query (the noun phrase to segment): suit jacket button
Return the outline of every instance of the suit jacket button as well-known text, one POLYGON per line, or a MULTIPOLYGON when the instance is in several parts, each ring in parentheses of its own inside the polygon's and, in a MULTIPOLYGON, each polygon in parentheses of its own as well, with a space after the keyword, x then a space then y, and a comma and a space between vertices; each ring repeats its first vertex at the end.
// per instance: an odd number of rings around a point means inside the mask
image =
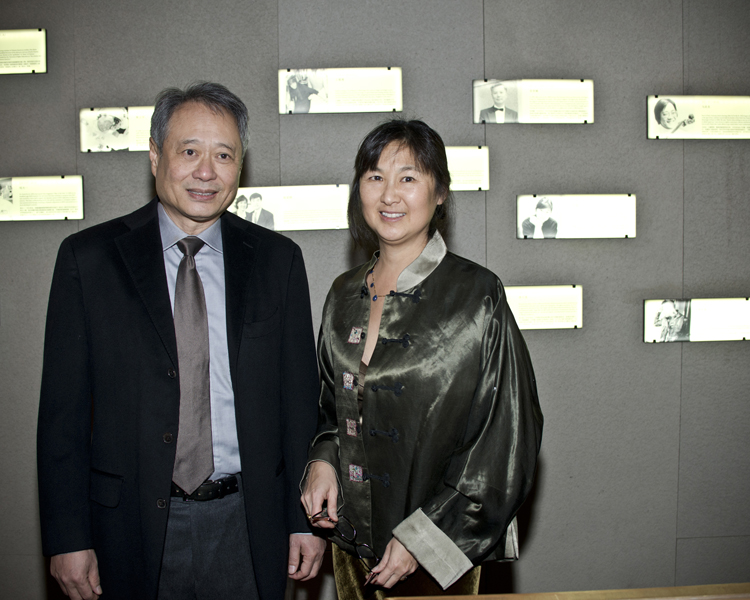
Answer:
POLYGON ((168 444, 172 442, 173 440, 173 435, 170 433, 165 433, 163 436, 163 441, 168 444))
POLYGON ((177 374, 175 370, 176 369, 170 368, 167 373, 170 378, 175 379, 177 375, 177 374))
POLYGON ((167 507, 167 503, 165 499, 161 498, 160 497, 157 501, 157 506, 159 509, 163 509, 167 507))

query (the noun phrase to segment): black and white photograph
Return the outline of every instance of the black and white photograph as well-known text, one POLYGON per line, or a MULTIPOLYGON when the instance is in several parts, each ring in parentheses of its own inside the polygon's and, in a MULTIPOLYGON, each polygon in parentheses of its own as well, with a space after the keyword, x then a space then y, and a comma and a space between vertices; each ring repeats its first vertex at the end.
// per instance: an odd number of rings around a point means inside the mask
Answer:
POLYGON ((537 195, 517 195, 517 210, 516 237, 523 240, 605 238, 634 238, 636 234, 636 194, 589 194, 537 195))
POLYGON ((46 55, 46 29, 38 29, 0 30, 0 74, 34 74, 47 72, 46 55))
POLYGON ((474 106, 475 112, 474 123, 518 123, 518 97, 516 81, 504 81, 493 79, 485 81, 474 81, 474 106))
MULTIPOLYGON (((318 69, 298 69, 289 71, 286 78, 285 99, 286 112, 290 114, 310 113, 313 102, 317 109, 319 104, 325 104, 327 100, 326 80, 325 71, 318 69)), ((311 112, 320 112, 316 109, 311 112)))
POLYGON ((280 231, 343 229, 348 227, 346 211, 349 193, 349 185, 343 184, 326 185, 276 186, 239 188, 235 198, 228 210, 244 219, 271 230, 280 231))
POLYGON ((647 98, 648 139, 750 139, 750 96, 707 96, 655 95, 647 98))
POLYGON ((521 226, 522 234, 524 239, 530 238, 533 239, 556 238, 558 233, 558 221, 552 216, 553 210, 553 203, 551 199, 543 196, 539 198, 534 207, 534 212, 528 217, 522 221, 521 226))
POLYGON ((401 69, 396 67, 370 68, 293 69, 282 69, 278 71, 279 114, 334 113, 401 112, 403 103, 402 92, 401 69))
POLYGON ((0 214, 8 214, 12 213, 13 205, 13 197, 12 178, 0 178, 0 214))
POLYGON ((667 342, 690 341, 691 303, 690 299, 664 299, 647 301, 645 307, 644 330, 644 340, 652 342, 667 342))
POLYGON ((80 130, 81 152, 101 152, 129 150, 129 116, 127 107, 83 109, 80 112, 80 130))
POLYGON ((273 213, 262 207, 262 194, 255 192, 247 196, 243 194, 237 196, 234 202, 234 212, 242 218, 271 230, 274 230, 274 217, 273 213))

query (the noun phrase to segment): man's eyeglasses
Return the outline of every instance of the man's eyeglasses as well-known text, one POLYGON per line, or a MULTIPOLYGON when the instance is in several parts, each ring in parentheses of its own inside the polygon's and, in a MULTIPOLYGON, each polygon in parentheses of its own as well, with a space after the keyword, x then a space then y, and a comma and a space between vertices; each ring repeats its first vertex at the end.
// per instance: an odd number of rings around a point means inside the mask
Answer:
POLYGON ((372 567, 378 564, 380 558, 368 544, 356 541, 357 532, 350 520, 343 515, 339 515, 338 522, 333 522, 327 514, 327 509, 324 509, 310 518, 313 523, 317 521, 324 520, 334 523, 333 533, 337 535, 345 542, 353 547, 358 557, 367 570, 371 572, 372 567), (371 567, 368 561, 372 562, 374 559, 374 563, 371 567))

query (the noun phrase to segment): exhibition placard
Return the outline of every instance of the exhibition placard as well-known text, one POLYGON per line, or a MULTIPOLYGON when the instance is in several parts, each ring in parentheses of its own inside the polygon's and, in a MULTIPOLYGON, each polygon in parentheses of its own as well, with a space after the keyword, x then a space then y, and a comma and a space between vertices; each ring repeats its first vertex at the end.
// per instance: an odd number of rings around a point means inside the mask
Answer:
POLYGON ((241 217, 269 229, 279 231, 344 229, 348 227, 346 212, 349 194, 349 185, 313 185, 291 186, 256 187, 239 188, 237 195, 229 210, 241 217))
POLYGON ((733 341, 750 339, 750 300, 746 298, 697 298, 693 299, 650 299, 644 301, 644 342, 653 343, 664 342, 733 341))
POLYGON ((0 220, 9 221, 52 220, 83 219, 83 196, 82 175, 69 175, 67 176, 14 177, 0 178, 0 220))
POLYGON ((87 108, 81 109, 79 113, 80 131, 80 144, 81 152, 138 151, 149 151, 150 124, 154 106, 129 107, 87 108))
POLYGON ((517 195, 517 239, 572 239, 595 238, 636 238, 636 196, 632 194, 590 194, 542 195, 517 195))
POLYGON ((46 73, 47 69, 46 60, 46 29, 26 29, 22 30, 0 30, 0 74, 15 74, 46 73))
POLYGON ((474 123, 516 123, 539 124, 545 123, 574 124, 594 123, 594 89, 593 80, 586 79, 564 80, 550 80, 530 79, 512 80, 486 79, 473 81, 473 111, 474 123))
POLYGON ((518 325, 521 330, 540 329, 567 329, 582 328, 582 287, 578 285, 553 285, 551 286, 506 286, 505 290, 508 302, 518 325))
POLYGON ((402 110, 402 70, 396 67, 384 68, 341 68, 319 69, 283 69, 278 71, 279 114, 392 112, 402 110))
POLYGON ((486 191, 490 189, 489 168, 489 150, 487 146, 470 146, 464 147, 454 146, 445 148, 451 179, 450 190, 455 191, 486 191))
POLYGON ((648 139, 750 139, 750 96, 707 96, 655 95, 648 97, 647 105, 648 139))

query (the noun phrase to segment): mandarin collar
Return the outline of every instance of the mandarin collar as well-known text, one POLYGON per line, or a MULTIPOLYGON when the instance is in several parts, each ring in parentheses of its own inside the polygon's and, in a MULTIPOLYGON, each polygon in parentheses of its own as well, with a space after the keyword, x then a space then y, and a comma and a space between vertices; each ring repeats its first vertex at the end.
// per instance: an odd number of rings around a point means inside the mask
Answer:
MULTIPOLYGON (((401 272, 397 281, 397 291, 401 292, 414 287, 418 285, 432 273, 442 261, 447 253, 447 247, 440 233, 436 230, 419 256, 401 272)), ((378 250, 373 255, 365 270, 365 280, 369 272, 374 266, 379 259, 380 251, 378 250)))

